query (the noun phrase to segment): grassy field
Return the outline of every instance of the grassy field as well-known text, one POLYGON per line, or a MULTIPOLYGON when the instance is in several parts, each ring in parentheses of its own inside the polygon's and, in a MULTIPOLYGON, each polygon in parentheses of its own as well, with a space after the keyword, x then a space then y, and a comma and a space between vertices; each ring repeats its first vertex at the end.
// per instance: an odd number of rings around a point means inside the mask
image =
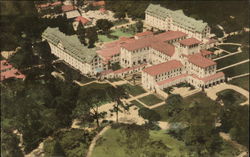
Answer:
POLYGON ((133 86, 129 84, 124 84, 126 85, 122 85, 120 86, 124 87, 127 92, 132 95, 135 96, 142 94, 146 92, 142 87, 137 85, 135 86, 133 86))
MULTIPOLYGON (((118 130, 120 129, 110 129, 105 133, 101 139, 97 141, 97 144, 93 151, 92 157, 131 157, 125 151, 125 147, 121 140, 125 138, 123 134, 118 130)), ((167 146, 171 148, 170 152, 165 151, 166 155, 177 156, 183 156, 187 157, 187 151, 184 143, 173 138, 169 135, 164 133, 166 132, 164 131, 150 131, 150 138, 155 141, 161 141, 167 146)))
POLYGON ((217 68, 219 69, 229 65, 234 64, 241 61, 245 60, 249 58, 249 53, 247 52, 243 52, 235 55, 220 59, 216 61, 217 63, 217 68))
POLYGON ((239 46, 235 45, 219 45, 218 47, 222 49, 233 53, 234 52, 236 52, 239 46))
MULTIPOLYGON (((107 131, 97 142, 96 146, 94 149, 91 157, 134 157, 136 156, 131 156, 126 153, 125 145, 126 144, 122 142, 127 138, 120 131, 119 129, 114 129, 112 128, 107 131)), ((159 149, 159 153, 160 152, 166 155, 164 156, 173 157, 190 157, 190 153, 188 149, 188 148, 183 141, 180 141, 174 138, 168 134, 167 135, 165 130, 155 131, 151 130, 149 131, 150 139, 153 141, 158 142, 156 141, 161 141, 163 145, 168 146, 166 147, 170 149, 164 149, 166 150, 159 149)), ((222 145, 222 149, 220 153, 216 156, 218 157, 233 157, 237 155, 238 151, 234 149, 231 145, 225 143, 222 145)), ((150 146, 146 150, 155 149, 154 147, 150 146)))
POLYGON ((136 100, 132 100, 134 101, 131 101, 131 104, 133 104, 139 108, 143 108, 144 107, 141 103, 136 100))
MULTIPOLYGON (((191 104, 194 101, 199 102, 197 103, 210 104, 215 103, 214 101, 207 97, 204 93, 200 92, 198 93, 197 93, 188 97, 184 98, 184 104, 187 105, 191 104)), ((152 109, 159 113, 162 119, 160 120, 163 121, 168 121, 168 115, 166 107, 166 105, 163 105, 159 107, 152 109)))
POLYGON ((150 106, 154 105, 163 101, 164 100, 162 100, 156 96, 152 94, 148 95, 139 99, 141 101, 147 105, 150 106))
POLYGON ((222 71, 226 74, 225 75, 230 77, 246 73, 250 72, 249 71, 249 62, 241 64, 240 65, 234 66, 230 68, 228 68, 222 71))
POLYGON ((249 76, 245 76, 245 77, 238 78, 233 80, 228 83, 230 83, 234 85, 238 86, 249 91, 249 76))
MULTIPOLYGON (((131 37, 134 35, 130 33, 125 33, 120 30, 120 29, 119 29, 112 30, 112 34, 111 32, 110 34, 119 38, 120 37, 131 37)), ((110 42, 118 39, 114 39, 107 37, 109 36, 99 34, 98 37, 99 41, 104 42, 110 42)))

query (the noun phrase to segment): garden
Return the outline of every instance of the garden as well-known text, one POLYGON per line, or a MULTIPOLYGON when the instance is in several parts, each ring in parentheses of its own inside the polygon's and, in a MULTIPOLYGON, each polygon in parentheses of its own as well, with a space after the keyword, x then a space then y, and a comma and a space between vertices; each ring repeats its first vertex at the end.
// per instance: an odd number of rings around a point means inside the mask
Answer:
POLYGON ((152 94, 146 96, 145 97, 139 98, 139 100, 149 106, 151 106, 162 102, 164 100, 162 100, 156 96, 152 94))
POLYGON ((121 85, 123 88, 124 86, 124 88, 128 94, 130 94, 134 96, 136 96, 147 92, 141 87, 142 86, 136 85, 135 86, 128 84, 124 84, 126 85, 121 85))
POLYGON ((99 41, 104 42, 109 42, 119 39, 119 37, 130 37, 134 36, 134 35, 137 31, 137 29, 135 25, 129 25, 128 28, 123 27, 121 28, 115 29, 110 31, 110 33, 106 35, 104 34, 98 34, 98 37, 99 41))
POLYGON ((218 47, 224 50, 228 51, 232 53, 237 52, 237 51, 239 47, 238 45, 219 45, 218 47))
POLYGON ((249 62, 245 63, 235 66, 228 68, 222 71, 224 72, 226 76, 231 77, 247 73, 249 73, 249 62))
POLYGON ((229 83, 240 87, 248 91, 249 91, 249 76, 245 76, 243 77, 234 79, 229 82, 229 83))

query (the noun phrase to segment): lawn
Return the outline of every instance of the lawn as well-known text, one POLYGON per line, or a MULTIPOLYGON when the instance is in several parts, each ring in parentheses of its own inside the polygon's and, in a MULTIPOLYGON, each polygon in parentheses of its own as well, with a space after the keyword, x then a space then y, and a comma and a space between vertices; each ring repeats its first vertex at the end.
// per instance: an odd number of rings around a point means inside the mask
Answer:
POLYGON ((230 83, 234 85, 238 86, 249 91, 249 76, 244 76, 246 77, 236 78, 238 79, 233 79, 233 80, 228 83, 230 83))
POLYGON ((234 64, 241 61, 245 60, 249 58, 249 52, 243 52, 241 53, 227 57, 217 60, 216 59, 217 64, 217 68, 219 69, 229 65, 234 64))
POLYGON ((104 42, 110 42, 116 40, 114 39, 109 38, 105 35, 98 35, 98 37, 99 41, 104 42))
POLYGON ((146 92, 142 87, 137 85, 135 86, 128 84, 123 84, 125 85, 120 85, 125 88, 126 92, 128 92, 128 94, 130 94, 134 96, 136 96, 142 94, 146 92))
POLYGON ((141 103, 136 100, 132 100, 134 101, 131 101, 131 105, 132 104, 138 107, 139 108, 143 108, 144 107, 141 103))
POLYGON ((235 66, 228 68, 222 71, 225 73, 225 75, 230 77, 246 73, 250 72, 249 71, 249 62, 248 62, 246 63, 245 63, 235 66))
MULTIPOLYGON (((116 37, 118 38, 121 37, 131 37, 134 35, 130 33, 125 33, 123 32, 119 29, 114 29, 116 30, 111 30, 113 31, 109 34, 116 37)), ((99 41, 104 42, 110 42, 116 40, 118 39, 113 38, 115 39, 110 38, 106 35, 103 35, 99 34, 98 37, 99 41)))
POLYGON ((163 101, 164 100, 162 100, 156 96, 152 94, 148 95, 139 99, 141 101, 147 105, 150 106, 157 104, 163 101))
POLYGON ((219 45, 218 47, 224 50, 231 52, 231 53, 236 52, 239 46, 235 45, 219 45))
MULTIPOLYGON (((125 150, 125 144, 122 143, 125 139, 124 135, 121 133, 119 129, 113 129, 113 128, 109 130, 102 136, 102 138, 98 140, 95 148, 94 149, 91 157, 132 157, 127 154, 125 150)), ((171 148, 170 152, 165 151, 166 156, 170 155, 173 156, 179 156, 188 157, 188 152, 186 148, 184 143, 175 139, 169 135, 164 132, 166 131, 150 131, 150 138, 154 141, 161 141, 167 146, 171 148)))
MULTIPOLYGON (((193 95, 189 96, 185 98, 184 99, 184 103, 187 107, 190 104, 194 101, 199 102, 197 103, 208 104, 216 103, 204 94, 205 93, 200 92, 193 95)), ((166 105, 163 105, 159 107, 152 109, 159 113, 162 119, 160 120, 163 121, 168 121, 168 116, 167 109, 166 105)))
POLYGON ((132 34, 123 32, 119 29, 115 29, 117 30, 113 30, 111 34, 112 35, 119 37, 131 37, 134 35, 132 34))
MULTIPOLYGON (((96 146, 94 149, 91 157, 134 157, 136 156, 131 156, 126 153, 125 147, 125 143, 123 143, 126 139, 126 137, 121 133, 119 128, 117 129, 111 128, 97 141, 96 146)), ((166 149, 164 150, 160 149, 158 151, 166 155, 164 156, 175 157, 190 157, 190 153, 191 153, 188 149, 188 148, 183 141, 180 141, 174 138, 169 134, 166 133, 166 131, 162 130, 157 131, 153 130, 149 130, 150 139, 153 141, 157 143, 157 142, 161 141, 163 146, 168 146, 166 147, 171 149, 166 149)), ((221 151, 218 155, 218 157, 233 157, 237 154, 240 153, 236 150, 230 145, 225 142, 222 146, 222 150, 221 151)), ((152 149, 156 149, 155 147, 151 146, 150 146, 146 149, 148 150, 152 149)))

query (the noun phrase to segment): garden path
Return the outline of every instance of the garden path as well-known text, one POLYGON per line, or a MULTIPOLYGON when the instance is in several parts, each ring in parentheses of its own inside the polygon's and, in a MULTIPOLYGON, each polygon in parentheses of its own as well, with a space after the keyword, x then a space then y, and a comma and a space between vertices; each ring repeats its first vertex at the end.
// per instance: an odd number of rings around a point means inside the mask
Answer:
POLYGON ((241 61, 237 63, 229 65, 229 66, 224 67, 220 69, 215 70, 218 71, 216 72, 224 70, 228 68, 236 66, 241 64, 246 63, 250 61, 250 59, 246 59, 246 60, 241 61))

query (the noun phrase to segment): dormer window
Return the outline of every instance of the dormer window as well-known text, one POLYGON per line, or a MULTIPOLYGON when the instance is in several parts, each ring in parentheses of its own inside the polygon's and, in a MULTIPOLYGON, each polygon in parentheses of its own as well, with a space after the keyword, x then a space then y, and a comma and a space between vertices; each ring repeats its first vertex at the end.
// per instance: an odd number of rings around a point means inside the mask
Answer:
POLYGON ((61 49, 64 49, 62 42, 60 41, 57 46, 61 49))

